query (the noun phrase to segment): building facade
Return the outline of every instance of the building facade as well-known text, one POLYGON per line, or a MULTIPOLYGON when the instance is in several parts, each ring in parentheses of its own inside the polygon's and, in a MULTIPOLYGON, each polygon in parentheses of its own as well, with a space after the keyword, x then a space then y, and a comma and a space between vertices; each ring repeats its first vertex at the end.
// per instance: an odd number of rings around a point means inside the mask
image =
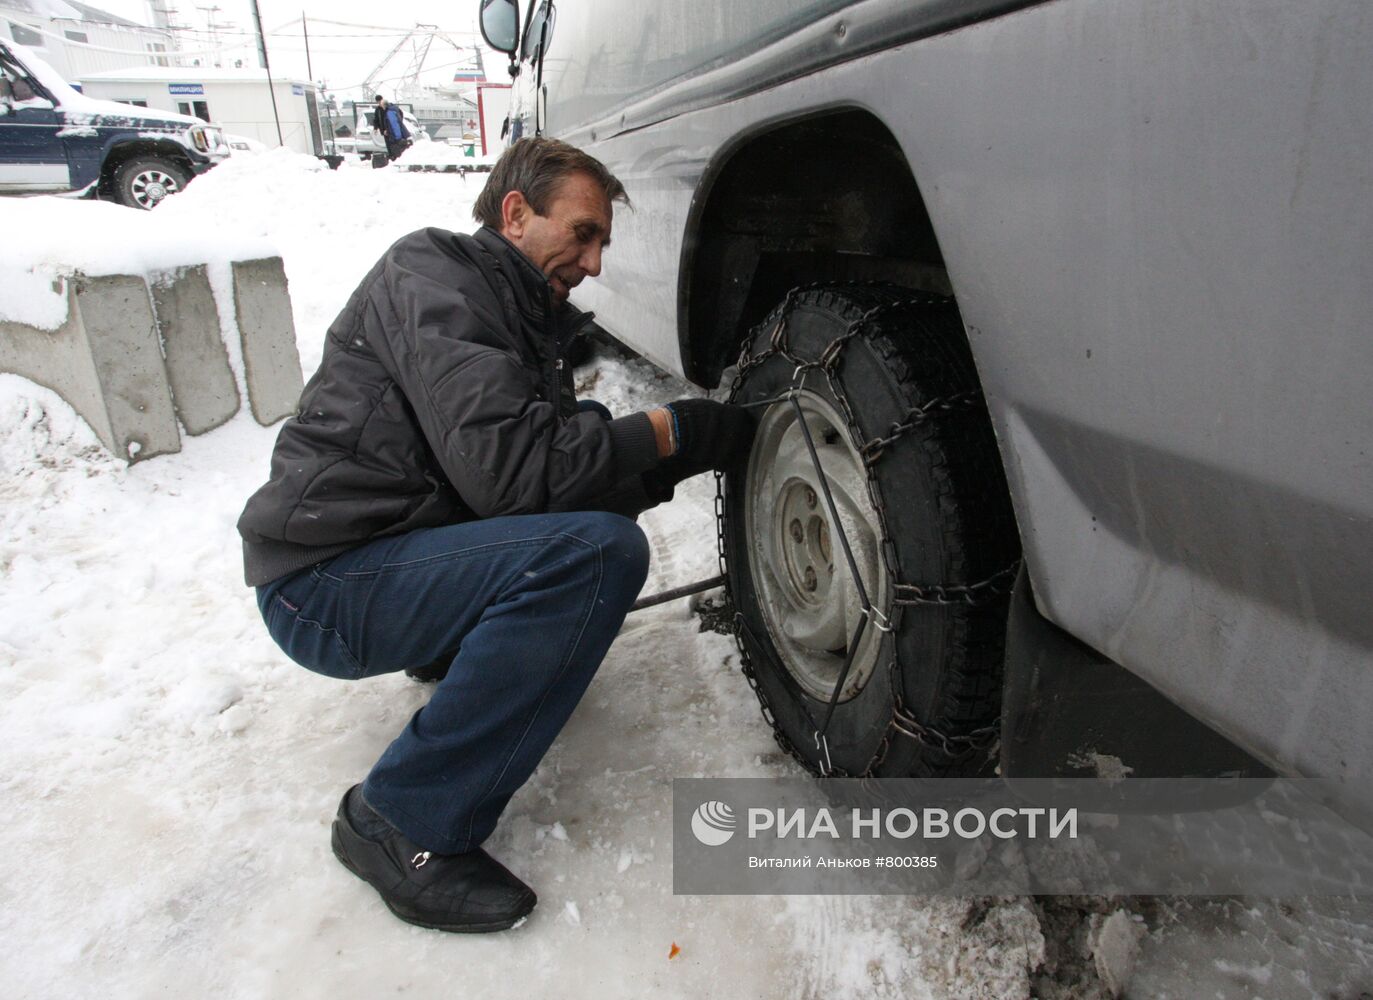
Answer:
POLYGON ((145 26, 73 0, 0 0, 0 36, 31 49, 69 81, 78 80, 83 74, 141 66, 167 66, 173 64, 172 44, 168 31, 145 26))
POLYGON ((80 78, 83 92, 92 97, 192 115, 220 126, 226 133, 253 139, 269 147, 284 146, 298 152, 314 155, 325 152, 316 87, 306 81, 290 78, 273 78, 270 88, 264 70, 150 66, 133 69, 89 73, 80 78))

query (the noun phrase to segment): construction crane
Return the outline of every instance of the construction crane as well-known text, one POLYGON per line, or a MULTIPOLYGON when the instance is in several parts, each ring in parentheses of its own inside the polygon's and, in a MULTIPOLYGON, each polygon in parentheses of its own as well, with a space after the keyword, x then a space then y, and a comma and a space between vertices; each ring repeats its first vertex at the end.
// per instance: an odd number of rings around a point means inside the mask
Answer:
MULTIPOLYGON (((435 25, 418 23, 401 38, 373 69, 361 85, 365 98, 370 99, 376 92, 376 85, 386 68, 408 43, 412 45, 408 66, 393 89, 398 97, 416 93, 418 89, 418 80, 435 38, 441 39, 465 56, 470 48, 461 46, 435 25)), ((480 52, 477 51, 478 67, 480 68, 480 52)))

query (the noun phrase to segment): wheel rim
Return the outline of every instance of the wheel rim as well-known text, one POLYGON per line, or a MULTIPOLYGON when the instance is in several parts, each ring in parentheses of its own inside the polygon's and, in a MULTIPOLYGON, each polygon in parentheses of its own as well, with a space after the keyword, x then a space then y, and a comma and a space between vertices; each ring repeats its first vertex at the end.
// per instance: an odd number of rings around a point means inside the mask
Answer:
POLYGON ((130 188, 133 199, 141 208, 150 209, 170 194, 176 193, 179 189, 178 180, 173 176, 154 167, 139 172, 133 177, 130 188))
MULTIPOLYGON (((862 604, 794 408, 789 402, 772 406, 761 419, 748 465, 744 524, 752 575, 757 584, 760 610, 785 668, 810 697, 826 702, 831 697, 862 614, 862 604)), ((845 421, 830 402, 805 389, 797 397, 867 595, 879 611, 889 604, 890 583, 881 554, 880 522, 870 500, 864 463, 850 440, 845 421)), ((860 693, 877 666, 882 639, 880 630, 867 626, 856 651, 840 699, 845 702, 860 693)))

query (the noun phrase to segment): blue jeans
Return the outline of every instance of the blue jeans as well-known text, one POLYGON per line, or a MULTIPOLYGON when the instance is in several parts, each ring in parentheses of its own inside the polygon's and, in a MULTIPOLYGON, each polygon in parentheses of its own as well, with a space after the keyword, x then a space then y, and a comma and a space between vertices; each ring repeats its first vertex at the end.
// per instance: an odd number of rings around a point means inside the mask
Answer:
POLYGON ((583 512, 496 518, 384 537, 258 589, 258 603, 272 637, 296 663, 335 678, 358 679, 452 658, 448 674, 373 767, 362 788, 366 802, 410 839, 436 853, 458 853, 477 847, 489 836, 511 796, 529 777, 582 696, 646 578, 649 555, 647 541, 636 523, 612 513, 583 512))

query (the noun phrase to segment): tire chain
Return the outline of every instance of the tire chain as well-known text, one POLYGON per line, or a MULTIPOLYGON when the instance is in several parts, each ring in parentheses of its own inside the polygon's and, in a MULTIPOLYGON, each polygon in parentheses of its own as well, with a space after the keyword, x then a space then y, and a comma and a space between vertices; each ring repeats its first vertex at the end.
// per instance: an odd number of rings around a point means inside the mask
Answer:
MULTIPOLYGON (((809 771, 825 777, 870 778, 885 759, 894 738, 905 737, 955 760, 983 751, 990 761, 999 749, 1000 721, 962 734, 950 735, 918 722, 904 703, 895 654, 888 664, 889 687, 893 694, 892 714, 874 754, 861 772, 853 773, 837 766, 811 763, 779 728, 774 712, 758 680, 748 644, 759 645, 737 607, 730 619, 743 673, 780 748, 809 771)), ((786 342, 787 324, 798 296, 813 290, 834 290, 842 286, 821 282, 791 288, 777 311, 778 319, 769 337, 769 349, 751 355, 752 330, 744 338, 726 401, 733 402, 749 373, 777 355, 795 365, 788 392, 765 402, 771 404, 785 400, 803 388, 807 375, 819 370, 841 410, 853 442, 864 441, 845 392, 835 376, 840 358, 849 341, 870 331, 884 315, 914 306, 945 305, 951 299, 931 294, 886 302, 867 310, 828 345, 814 362, 795 357, 786 342)), ((869 472, 865 478, 870 503, 877 514, 882 541, 882 557, 891 579, 897 579, 894 548, 887 526, 886 510, 871 470, 892 443, 924 423, 984 405, 981 393, 973 390, 931 400, 911 410, 884 435, 856 446, 869 472)), ((969 585, 895 583, 892 603, 897 609, 914 606, 982 605, 1007 595, 1020 565, 1019 559, 983 580, 969 585)), ((724 472, 716 472, 715 510, 720 574, 726 578, 727 602, 734 604, 729 593, 725 530, 724 472)), ((854 282, 841 287, 892 287, 882 282, 854 282)), ((893 630, 899 626, 899 611, 885 616, 893 630)), ((804 703, 799 705, 804 715, 820 733, 804 703)))

